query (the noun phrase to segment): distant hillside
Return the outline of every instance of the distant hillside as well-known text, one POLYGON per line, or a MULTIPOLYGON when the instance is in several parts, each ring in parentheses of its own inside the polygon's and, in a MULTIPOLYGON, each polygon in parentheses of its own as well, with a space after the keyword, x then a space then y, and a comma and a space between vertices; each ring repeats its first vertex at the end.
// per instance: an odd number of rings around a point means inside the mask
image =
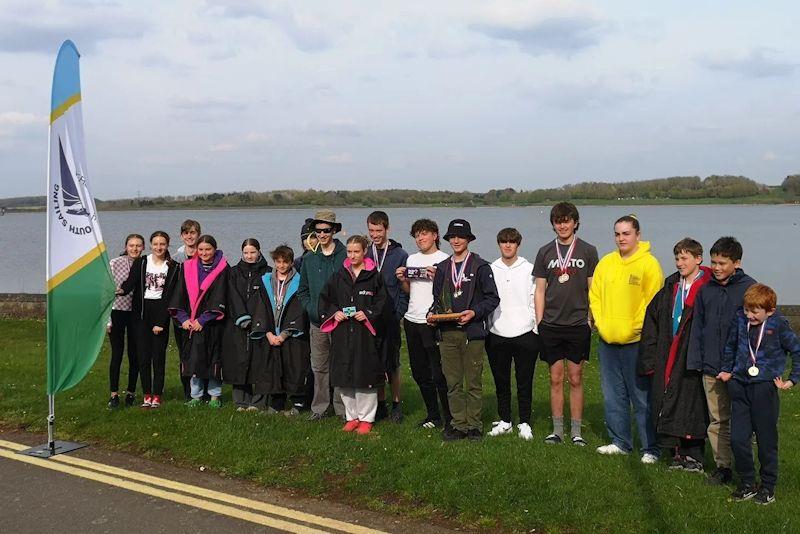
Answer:
MULTIPOLYGON (((330 206, 405 206, 424 205, 447 206, 480 206, 533 205, 568 200, 583 204, 603 204, 614 203, 637 204, 718 203, 780 203, 800 201, 800 175, 787 176, 782 185, 770 187, 743 176, 724 176, 712 175, 704 179, 694 176, 611 183, 601 182, 586 182, 555 188, 530 190, 494 189, 484 193, 403 189, 350 191, 346 190, 287 190, 260 192, 251 191, 105 200, 96 200, 100 210, 117 210, 138 208, 153 209, 169 208, 182 209, 212 208, 330 206)), ((45 196, 0 199, 0 206, 9 210, 44 209, 45 196)))

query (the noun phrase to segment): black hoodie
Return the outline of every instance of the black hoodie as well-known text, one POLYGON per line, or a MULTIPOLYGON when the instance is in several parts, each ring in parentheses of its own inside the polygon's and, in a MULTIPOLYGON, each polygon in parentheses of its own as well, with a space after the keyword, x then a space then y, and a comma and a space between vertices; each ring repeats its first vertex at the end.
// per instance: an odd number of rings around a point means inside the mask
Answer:
POLYGON ((748 288, 757 282, 740 269, 737 269, 724 286, 713 277, 698 293, 694 306, 694 317, 691 330, 687 360, 687 369, 702 371, 705 375, 716 376, 720 373, 721 361, 729 330, 735 318, 736 312, 743 304, 743 295, 748 288))

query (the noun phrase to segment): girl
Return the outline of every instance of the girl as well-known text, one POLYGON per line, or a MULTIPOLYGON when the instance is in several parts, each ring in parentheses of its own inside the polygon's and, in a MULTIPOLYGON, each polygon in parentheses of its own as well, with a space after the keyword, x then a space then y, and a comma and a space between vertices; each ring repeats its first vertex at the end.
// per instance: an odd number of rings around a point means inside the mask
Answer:
POLYGON ((204 380, 208 380, 209 407, 220 408, 221 385, 221 354, 222 320, 225 316, 229 266, 221 250, 217 250, 217 241, 211 235, 203 235, 198 240, 195 256, 185 262, 181 271, 181 279, 171 299, 169 312, 181 324, 181 328, 187 332, 188 337, 181 352, 181 365, 182 375, 190 377, 191 399, 186 403, 190 408, 200 404, 203 394, 204 380))
MULTIPOLYGON (((127 333, 128 357, 128 383, 125 395, 125 405, 129 407, 135 403, 135 392, 139 371, 138 367, 136 335, 131 313, 132 296, 128 295, 116 297, 112 306, 111 316, 107 327, 111 348, 111 357, 109 373, 111 396, 107 406, 112 409, 119 407, 120 403, 119 392, 119 376, 125 344, 125 338, 127 333)), ((125 241, 125 249, 121 255, 110 260, 111 274, 118 288, 128 277, 134 260, 140 256, 144 246, 144 238, 138 234, 129 234, 125 241)))
MULTIPOLYGON (((300 276, 293 266, 294 252, 288 245, 281 245, 270 253, 276 269, 264 275, 262 289, 264 293, 259 313, 254 317, 253 336, 264 338, 269 352, 264 360, 266 364, 262 369, 254 387, 256 391, 273 395, 272 410, 284 409, 287 394, 294 403, 301 402, 305 392, 305 383, 310 367, 310 351, 308 331, 308 320, 301 302, 296 295, 300 281, 300 276)), ((296 406, 290 404, 284 413, 288 416, 295 416, 300 413, 296 406)))
POLYGON ((264 351, 259 349, 258 344, 250 341, 250 330, 256 302, 262 297, 260 292, 261 278, 272 270, 268 265, 260 250, 260 243, 255 238, 248 238, 242 244, 242 258, 238 264, 229 270, 228 283, 228 310, 222 342, 222 376, 224 381, 233 385, 233 399, 238 411, 250 410, 255 411, 264 406, 264 395, 253 395, 252 386, 254 382, 254 369, 257 363, 256 359, 263 359, 264 351))
POLYGON ((137 345, 141 379, 144 397, 142 408, 156 408, 160 407, 164 384, 166 352, 169 338, 169 316, 167 312, 168 296, 177 279, 177 265, 170 257, 168 249, 170 239, 168 234, 162 231, 156 231, 150 237, 151 253, 146 256, 137 258, 132 265, 128 278, 122 284, 117 294, 127 295, 132 292, 132 312, 138 326, 137 345))
POLYGON ((321 331, 331 333, 331 352, 330 373, 331 385, 340 389, 346 413, 347 424, 343 427, 344 431, 356 431, 360 434, 369 433, 374 423, 378 400, 377 391, 384 386, 385 373, 382 361, 376 347, 376 333, 387 297, 382 278, 371 259, 365 257, 368 241, 364 236, 354 235, 347 240, 347 256, 341 269, 329 279, 320 296, 320 316, 322 320, 321 331))

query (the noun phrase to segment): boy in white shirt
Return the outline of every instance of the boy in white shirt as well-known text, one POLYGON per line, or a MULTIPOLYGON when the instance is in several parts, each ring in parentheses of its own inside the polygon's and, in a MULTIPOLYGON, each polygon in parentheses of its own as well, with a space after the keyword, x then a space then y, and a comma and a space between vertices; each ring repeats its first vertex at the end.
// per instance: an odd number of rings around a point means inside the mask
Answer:
POLYGON ((500 420, 493 423, 493 428, 488 432, 488 436, 499 436, 513 431, 511 412, 511 368, 513 359, 516 375, 519 416, 518 432, 522 439, 531 440, 533 436, 530 424, 533 383, 535 365, 540 349, 534 306, 534 289, 533 264, 517 254, 522 240, 521 234, 514 228, 504 228, 496 236, 501 255, 491 266, 500 298, 500 303, 491 316, 489 336, 486 341, 486 349, 495 384, 500 420))
POLYGON ((437 264, 448 258, 447 254, 439 250, 439 231, 437 223, 429 219, 419 219, 413 223, 410 234, 415 239, 419 252, 411 255, 406 259, 406 266, 396 268, 396 275, 404 292, 409 293, 409 305, 403 320, 412 375, 420 390, 427 412, 426 418, 419 423, 421 427, 430 429, 449 424, 451 418, 447 396, 447 384, 442 371, 440 354, 436 339, 436 330, 427 324, 426 317, 433 301, 432 286, 437 264))

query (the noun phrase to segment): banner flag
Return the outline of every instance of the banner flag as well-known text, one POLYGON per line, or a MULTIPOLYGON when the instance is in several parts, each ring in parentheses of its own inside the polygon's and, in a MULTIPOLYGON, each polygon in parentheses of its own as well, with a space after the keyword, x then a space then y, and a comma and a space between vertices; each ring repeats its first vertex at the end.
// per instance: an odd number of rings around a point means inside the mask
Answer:
POLYGON ((115 293, 115 284, 111 276, 108 258, 98 221, 94 198, 90 193, 85 152, 80 90, 79 53, 72 41, 67 40, 60 47, 55 65, 52 90, 50 122, 47 210, 47 391, 49 396, 69 388, 81 381, 93 365, 104 341, 106 326, 115 293))

